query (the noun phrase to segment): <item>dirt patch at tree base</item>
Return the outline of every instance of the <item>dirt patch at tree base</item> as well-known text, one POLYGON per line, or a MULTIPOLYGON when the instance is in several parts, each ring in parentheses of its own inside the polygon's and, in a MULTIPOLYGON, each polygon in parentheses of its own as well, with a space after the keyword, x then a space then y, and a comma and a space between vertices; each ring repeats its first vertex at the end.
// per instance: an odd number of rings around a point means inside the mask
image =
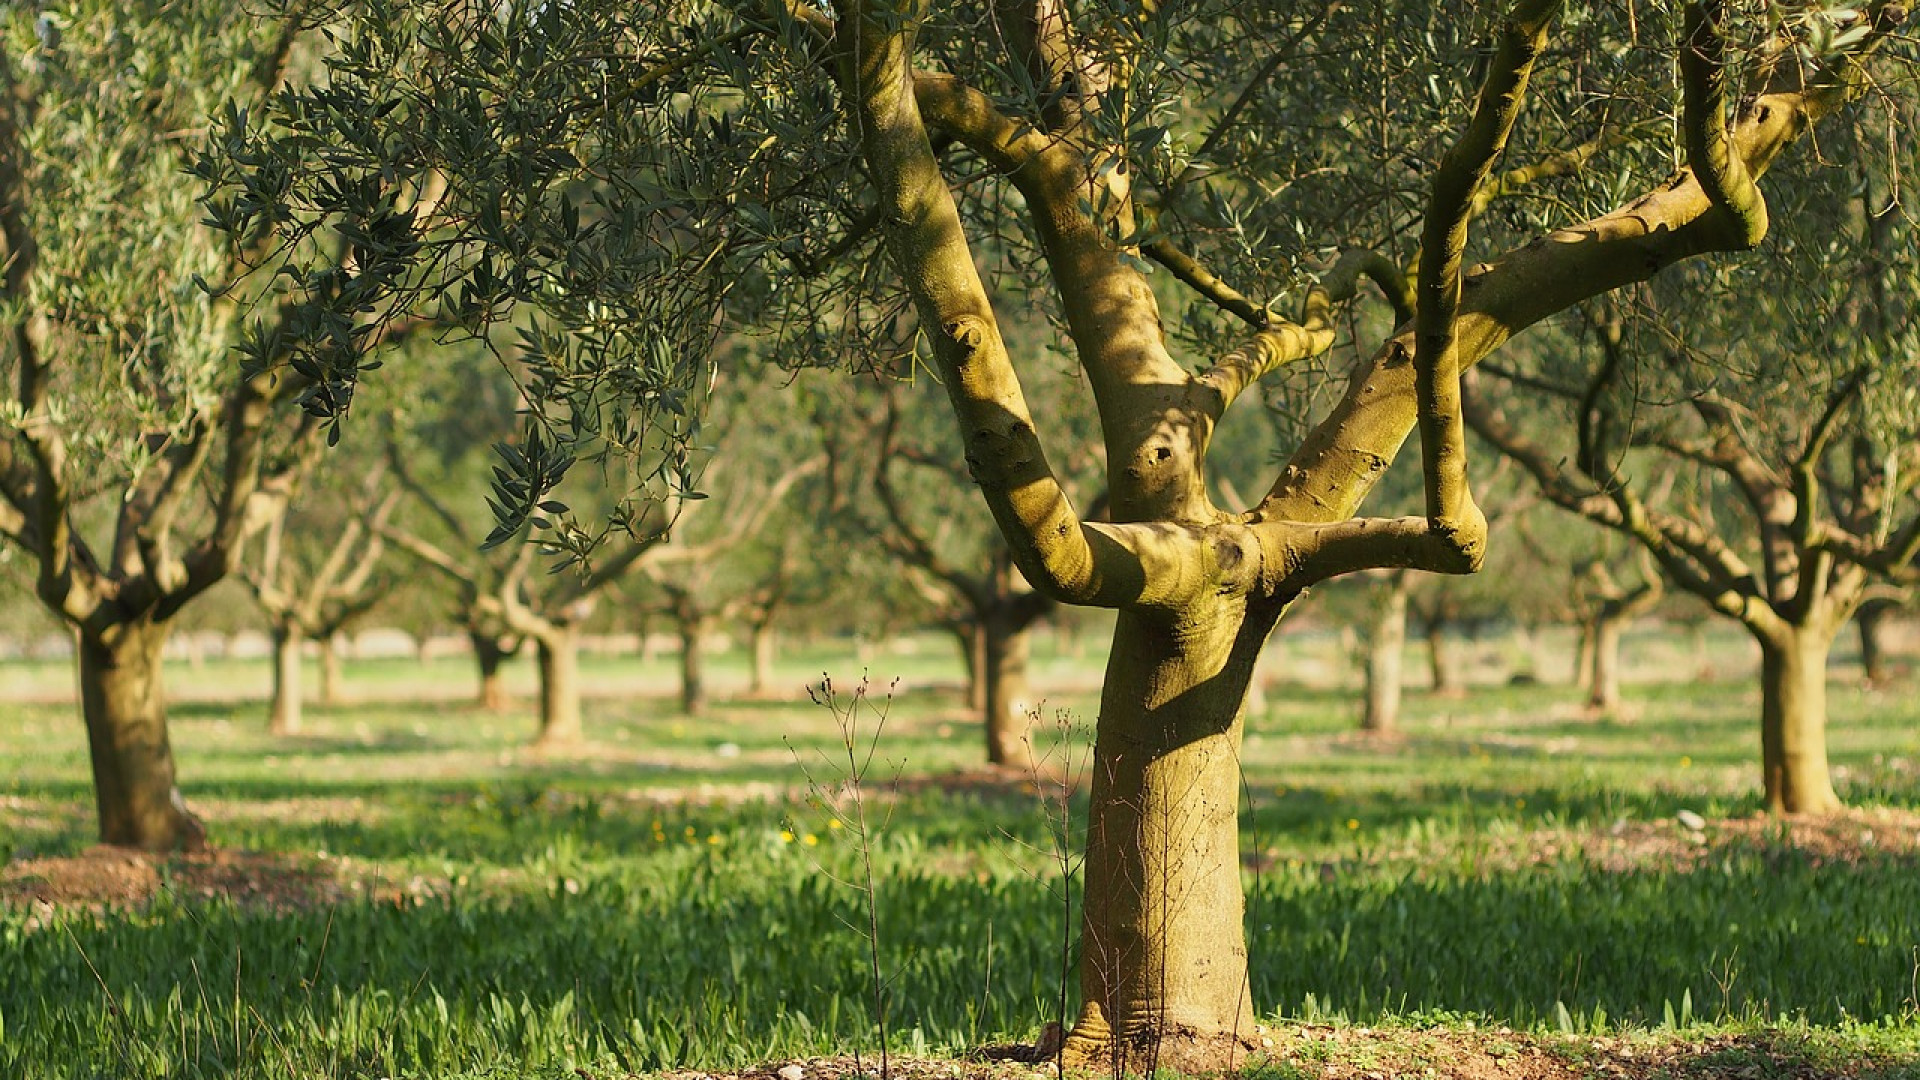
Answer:
POLYGON ((271 910, 291 910, 332 904, 351 899, 408 903, 444 890, 445 883, 417 877, 402 882, 363 872, 347 860, 322 856, 218 850, 163 855, 101 845, 71 857, 28 858, 0 867, 0 905, 96 909, 145 907, 164 891, 179 899, 202 901, 220 899, 271 910))

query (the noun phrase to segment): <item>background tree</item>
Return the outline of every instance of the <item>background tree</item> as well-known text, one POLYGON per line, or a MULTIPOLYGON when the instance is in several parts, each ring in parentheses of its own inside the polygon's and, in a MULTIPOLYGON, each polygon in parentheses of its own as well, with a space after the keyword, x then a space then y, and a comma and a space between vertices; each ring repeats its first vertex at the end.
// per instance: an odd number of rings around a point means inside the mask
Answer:
MULTIPOLYGON (((732 620, 757 607, 772 608, 765 583, 740 579, 740 560, 730 557, 765 533, 796 484, 818 473, 825 462, 816 456, 770 474, 751 476, 730 460, 711 469, 705 486, 723 501, 721 507, 683 524, 669 543, 664 544, 640 565, 640 575, 660 600, 658 607, 674 621, 680 645, 680 707, 685 716, 704 716, 709 700, 702 646, 719 623, 732 620)), ((777 579, 772 587, 785 588, 777 579)))
POLYGON ((1370 735, 1388 735, 1397 730, 1404 688, 1404 657, 1408 623, 1408 576, 1405 570, 1391 570, 1369 583, 1364 592, 1367 607, 1360 624, 1363 682, 1363 707, 1360 729, 1370 735))
POLYGON ((1863 679, 1871 687, 1885 687, 1895 680, 1895 666, 1889 662, 1889 649, 1886 643, 1886 630, 1893 618, 1901 609, 1904 596, 1875 595, 1870 591, 1857 608, 1853 617, 1858 637, 1863 679))
POLYGON ((1596 713, 1611 714, 1620 708, 1621 640, 1626 628, 1636 619, 1652 611, 1665 593, 1656 567, 1649 562, 1642 562, 1635 577, 1623 581, 1603 555, 1584 560, 1575 570, 1576 601, 1586 614, 1581 623, 1581 646, 1578 653, 1577 681, 1587 689, 1586 706, 1596 713))
MULTIPOLYGON (((378 461, 347 490, 315 490, 331 476, 297 478, 289 495, 266 512, 257 558, 241 572, 254 598, 267 617, 275 661, 269 724, 271 733, 285 735, 299 731, 302 714, 302 668, 305 643, 312 640, 321 643, 321 704, 338 704, 339 665, 335 641, 345 628, 379 605, 391 585, 390 575, 377 574, 385 554, 384 528, 402 493, 388 482, 386 463, 378 461)), ((333 462, 332 473, 346 462, 333 462)))
POLYGON ((1027 671, 1031 651, 1030 630, 1057 606, 1053 597, 1032 588, 1015 566, 1011 549, 991 523, 956 502, 970 479, 945 417, 931 417, 896 387, 888 386, 876 435, 871 487, 880 513, 873 532, 931 604, 934 620, 956 638, 967 674, 967 703, 982 720, 989 765, 1010 767, 1029 764, 1032 756, 1026 742, 1030 693, 1027 671))
POLYGON ((182 609, 234 569, 257 495, 281 485, 312 425, 274 421, 278 404, 303 392, 306 376, 274 367, 294 310, 236 292, 209 293, 245 274, 248 253, 273 240, 272 222, 257 220, 228 239, 204 228, 194 185, 184 179, 197 131, 225 100, 257 104, 281 84, 294 49, 296 19, 260 20, 229 4, 83 3, 41 13, 36 6, 10 7, 0 18, 0 317, 5 324, 0 362, 10 394, 0 405, 0 537, 34 563, 35 594, 76 633, 78 678, 103 841, 158 850, 199 846, 206 835, 177 788, 160 666, 168 635, 182 609), (236 375, 230 353, 237 346, 263 363, 245 376, 236 375))
POLYGON ((1474 428, 1529 471, 1551 500, 1629 537, 1649 552, 1669 581, 1747 629, 1761 648, 1763 774, 1767 806, 1781 812, 1822 812, 1839 806, 1827 768, 1825 682, 1830 647, 1877 576, 1905 579, 1920 541, 1920 521, 1912 495, 1916 467, 1913 321, 1914 237, 1884 184, 1829 173, 1782 185, 1804 203, 1778 227, 1768 255, 1722 269, 1713 283, 1706 268, 1631 296, 1635 306, 1595 308, 1585 324, 1568 329, 1574 347, 1531 355, 1526 369, 1491 368, 1509 390, 1543 406, 1502 408, 1492 388, 1472 412, 1474 428), (1712 307, 1689 299, 1716 287, 1744 300, 1738 306, 1712 307), (1544 430, 1559 425, 1576 434, 1572 442, 1548 443, 1544 430), (1677 483, 1648 484, 1648 475, 1680 477, 1677 483))
MULTIPOLYGON (((1420 7, 1115 7, 1070 15, 1054 5, 915 6, 874 2, 676 15, 649 5, 547 4, 506 10, 385 5, 348 35, 326 91, 281 110, 297 136, 230 134, 240 152, 284 162, 292 183, 269 188, 241 170, 230 182, 267 212, 310 223, 382 220, 384 191, 426 169, 448 177, 448 197, 391 248, 410 274, 401 301, 474 310, 535 304, 592 345, 643 334, 697 383, 716 324, 764 327, 785 363, 888 360, 908 305, 920 330, 915 352, 946 393, 973 477, 1026 579, 1061 602, 1118 609, 1095 748, 1081 959, 1082 1010, 1064 1052, 1082 1064, 1206 1069, 1236 1060, 1253 1042, 1237 840, 1239 710, 1265 637, 1304 588, 1374 566, 1464 573, 1480 564, 1486 524, 1467 486, 1458 374, 1537 321, 1704 253, 1753 247, 1765 229, 1757 180, 1786 146, 1862 92, 1855 56, 1897 24, 1904 8, 1730 20, 1696 12, 1681 49, 1678 13, 1657 5, 1580 12, 1534 89, 1548 104, 1510 149, 1521 164, 1497 176, 1558 5, 1443 12, 1420 7), (1334 312, 1364 268, 1405 296, 1393 267, 1416 248, 1414 317, 1355 358, 1344 394, 1301 418, 1302 439, 1256 506, 1224 511, 1209 497, 1206 462, 1216 425, 1245 388, 1335 345, 1334 312), (1101 420, 1112 522, 1086 521, 1063 490, 1021 383, 1039 350, 1003 337, 984 275, 1057 313, 1101 420), (1427 506, 1414 518, 1358 518, 1360 503, 1416 426, 1427 506), (1187 323, 1163 320, 1143 255, 1228 313, 1187 323), (1667 93, 1674 54, 1688 58, 1682 134, 1688 169, 1671 176, 1667 93), (1557 180, 1537 209, 1586 221, 1553 229, 1502 196, 1557 180), (1345 259, 1307 290, 1309 256, 1327 247, 1377 249, 1345 259), (1728 72, 1724 58, 1786 58, 1728 72), (596 56, 596 81, 577 77, 581 53, 596 56), (1465 259, 1474 223, 1488 259, 1465 259)), ((633 416, 678 415, 672 374, 617 382, 634 365, 615 349, 570 348, 541 372, 547 423, 563 447, 590 445, 610 389, 633 416)), ((516 504, 540 499, 542 469, 515 477, 516 504)))
POLYGON ((670 518, 663 513, 635 523, 637 532, 610 545, 593 564, 562 572, 542 571, 553 554, 524 529, 490 550, 480 547, 485 527, 472 523, 410 467, 395 460, 401 488, 422 506, 450 543, 443 544, 390 520, 381 524, 381 533, 425 567, 445 577, 458 592, 461 614, 480 669, 482 705, 494 709, 504 704, 498 667, 527 641, 534 644, 540 690, 539 729, 534 744, 539 750, 561 750, 577 746, 583 737, 578 655, 582 626, 592 615, 603 591, 629 573, 664 537, 670 518))

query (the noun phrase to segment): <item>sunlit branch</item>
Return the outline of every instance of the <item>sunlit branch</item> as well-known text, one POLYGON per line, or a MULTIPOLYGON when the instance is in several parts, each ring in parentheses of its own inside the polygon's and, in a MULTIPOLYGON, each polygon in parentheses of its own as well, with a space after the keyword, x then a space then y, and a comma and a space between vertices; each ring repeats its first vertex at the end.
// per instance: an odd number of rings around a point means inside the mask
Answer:
POLYGON ((1545 47, 1547 27, 1559 8, 1558 0, 1524 0, 1516 4, 1499 30, 1496 50, 1467 130, 1443 158, 1434 181, 1424 227, 1418 274, 1414 356, 1416 406, 1429 520, 1436 530, 1458 531, 1463 548, 1476 551, 1484 545, 1485 522, 1472 497, 1466 474, 1466 445, 1459 386, 1462 364, 1454 352, 1461 291, 1461 268, 1475 194, 1483 187, 1517 120, 1534 61, 1545 47))
POLYGON ((1114 556, 1079 519, 1048 463, 962 229, 958 211, 930 147, 917 98, 941 88, 977 136, 981 122, 996 127, 994 146, 1022 147, 1032 138, 998 125, 998 111, 973 103, 978 96, 950 80, 922 81, 913 73, 905 13, 854 8, 850 17, 857 19, 862 32, 841 35, 841 80, 889 228, 888 245, 917 308, 964 436, 968 461, 1021 570, 1036 587, 1069 602, 1118 604, 1126 600, 1106 571, 1114 556))
POLYGON ((1744 161, 1732 148, 1727 127, 1728 82, 1725 69, 1725 42, 1719 25, 1725 13, 1720 0, 1689 4, 1685 10, 1685 39, 1678 55, 1683 94, 1683 133, 1687 160, 1694 177, 1711 202, 1732 220, 1736 247, 1757 246, 1769 228, 1765 200, 1744 161))

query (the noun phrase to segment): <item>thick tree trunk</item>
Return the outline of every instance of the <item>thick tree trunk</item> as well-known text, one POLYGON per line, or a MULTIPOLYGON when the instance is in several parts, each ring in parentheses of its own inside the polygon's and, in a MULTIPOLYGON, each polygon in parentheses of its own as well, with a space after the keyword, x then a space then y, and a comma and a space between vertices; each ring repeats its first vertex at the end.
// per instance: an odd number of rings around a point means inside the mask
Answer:
POLYGON ((682 611, 677 617, 680 639, 681 709, 684 716, 695 717, 703 715, 706 709, 706 702, 701 645, 706 625, 706 613, 697 611, 682 611))
POLYGON ((751 628, 752 666, 749 693, 756 698, 769 694, 776 677, 774 672, 777 650, 777 635, 770 620, 755 621, 751 628))
POLYGON ((1765 794, 1769 810, 1776 813, 1817 814, 1839 809, 1841 804, 1832 787, 1826 750, 1826 667, 1833 634, 1814 628, 1792 628, 1776 634, 1759 636, 1762 658, 1762 741, 1765 794))
POLYGON ((1210 1072, 1235 1065, 1258 1043, 1247 978, 1243 898, 1237 836, 1241 704, 1267 629, 1245 624, 1237 611, 1219 610, 1182 618, 1178 631, 1162 617, 1123 611, 1118 618, 1098 719, 1086 861, 1080 979, 1084 1006, 1065 1048, 1070 1065, 1149 1075, 1155 1067, 1210 1072))
POLYGON ((1424 634, 1428 647, 1432 692, 1437 695, 1449 697, 1464 696, 1465 688, 1458 653, 1450 637, 1445 631, 1445 624, 1438 620, 1429 620, 1426 625, 1424 634))
POLYGON ((986 703, 984 713, 989 764, 996 766, 1026 766, 1031 759, 1027 738, 1030 717, 1026 710, 1028 694, 1027 670, 1030 653, 1030 635, 1026 627, 1012 627, 989 620, 983 623, 984 656, 983 661, 986 703))
POLYGON ((343 676, 339 634, 331 633, 322 636, 319 642, 320 660, 320 679, 318 703, 325 707, 337 707, 341 702, 341 691, 343 676))
POLYGON ((1402 674, 1407 622, 1407 592, 1401 584, 1395 582, 1381 598, 1368 625, 1365 666, 1365 708, 1360 729, 1369 733, 1384 734, 1396 730, 1401 704, 1403 683, 1402 674))
POLYGON ((1618 616, 1601 615, 1592 621, 1589 633, 1591 640, 1591 678, 1588 688, 1587 704, 1590 709, 1609 712, 1617 708, 1621 702, 1620 683, 1620 654, 1621 640, 1626 619, 1618 616))
POLYGON ((1595 636, 1594 619, 1582 619, 1579 626, 1574 667, 1574 683, 1576 687, 1590 690, 1593 685, 1595 636))
POLYGON ((540 680, 540 730, 535 744, 542 749, 574 746, 581 741, 583 733, 578 667, 578 629, 571 626, 562 626, 536 639, 538 669, 540 680))
POLYGON ((300 627, 292 622, 273 626, 271 633, 274 658, 274 677, 269 722, 269 733, 276 736, 293 735, 302 727, 302 654, 305 637, 300 627))
POLYGON ((501 667, 508 654, 494 635, 469 631, 469 637, 479 672, 479 706, 488 711, 503 711, 508 704, 501 667))
POLYGON ((1855 611, 1854 620, 1858 634, 1864 681, 1872 688, 1887 685, 1890 673, 1887 666, 1884 634, 1888 616, 1895 610, 1896 605, 1885 601, 1876 600, 1864 603, 1855 611))
POLYGON ((143 620, 116 626, 100 637, 78 634, 77 664, 83 717, 87 728, 102 842, 157 851, 201 848, 205 844, 205 828, 187 809, 176 785, 174 763, 168 735, 162 679, 162 659, 168 627, 143 620))

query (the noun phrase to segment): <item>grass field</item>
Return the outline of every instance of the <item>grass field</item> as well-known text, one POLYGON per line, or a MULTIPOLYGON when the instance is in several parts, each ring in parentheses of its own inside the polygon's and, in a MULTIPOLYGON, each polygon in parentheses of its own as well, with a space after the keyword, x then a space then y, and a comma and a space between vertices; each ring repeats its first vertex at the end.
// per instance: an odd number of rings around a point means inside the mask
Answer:
MULTIPOLYGON (((599 1076, 675 1068, 723 1069, 876 1048, 869 949, 877 943, 893 1049, 924 1056, 1026 1038, 1074 1006, 1061 984, 1074 916, 1061 860, 1085 805, 1042 779, 981 774, 979 741, 949 688, 949 654, 931 642, 921 654, 872 660, 873 695, 887 719, 860 795, 869 827, 863 840, 834 714, 805 700, 799 685, 829 669, 844 703, 861 676, 852 658, 821 653, 790 658, 788 701, 725 703, 697 723, 675 715, 665 674, 608 657, 588 664, 590 747, 564 758, 527 755, 531 716, 483 714, 443 700, 471 681, 463 662, 356 664, 351 708, 309 708, 307 733, 278 741, 264 735, 264 663, 176 671, 175 737, 184 787, 224 852, 157 865, 90 851, 92 820, 82 733, 69 704, 0 705, 0 991, 0 1077, 599 1076), (863 850, 875 859, 880 937, 870 942, 858 869, 863 850)), ((1757 818, 1757 689, 1739 680, 1631 686, 1639 713, 1627 723, 1583 716, 1567 686, 1487 686, 1458 701, 1410 693, 1405 736, 1385 743, 1355 737, 1351 691, 1276 682, 1245 743, 1244 839, 1254 1000, 1276 1022, 1276 1076, 1420 1074, 1419 1039, 1474 1036, 1474 1054, 1543 1053, 1579 1075, 1610 1075, 1622 1060, 1655 1063, 1669 1075, 1920 1075, 1920 706, 1909 693, 1859 691, 1835 673, 1833 754, 1849 816, 1793 829, 1757 818), (1699 832, 1674 823, 1681 810, 1709 819, 1699 832)), ((1091 662, 1041 654, 1036 683, 1053 687, 1036 734, 1054 768, 1084 763, 1093 715, 1091 662)), ((45 698, 62 675, 54 665, 8 665, 0 677, 45 698)), ((1654 657, 1678 646, 1645 638, 1635 648, 1654 657)), ((740 681, 724 657, 715 681, 740 681)))

